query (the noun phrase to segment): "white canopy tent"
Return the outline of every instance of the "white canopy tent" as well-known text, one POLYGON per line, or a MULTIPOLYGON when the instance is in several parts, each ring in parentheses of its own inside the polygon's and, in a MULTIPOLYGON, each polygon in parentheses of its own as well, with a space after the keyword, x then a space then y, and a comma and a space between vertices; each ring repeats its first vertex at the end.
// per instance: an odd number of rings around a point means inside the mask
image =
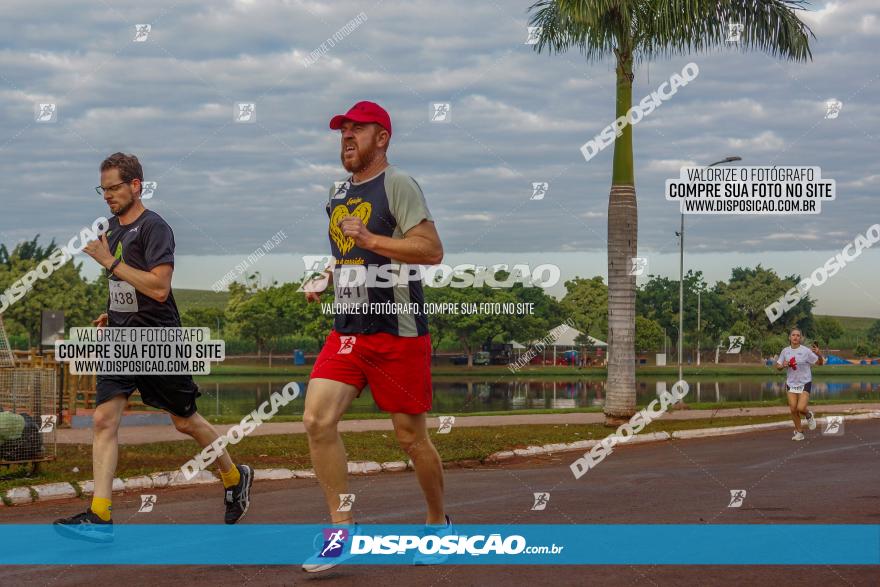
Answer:
MULTIPOLYGON (((552 343, 553 353, 553 364, 556 365, 557 349, 575 348, 587 345, 582 345, 576 342, 576 339, 584 334, 576 329, 564 325, 560 325, 559 335, 556 340, 552 343), (565 327, 564 331, 561 327, 565 327)), ((589 346, 598 347, 608 347, 607 343, 586 334, 586 338, 589 346)))
MULTIPOLYGON (((569 327, 563 331, 553 344, 553 348, 560 347, 574 347, 583 346, 575 342, 575 340, 584 333, 573 328, 569 327)), ((591 336, 587 335, 586 338, 589 342, 589 346, 602 347, 608 347, 607 343, 599 340, 591 336)))
MULTIPOLYGON (((544 345, 546 354, 546 347, 549 346, 553 348, 553 364, 556 364, 557 349, 577 348, 582 346, 607 347, 607 343, 588 335, 585 336, 588 342, 585 346, 574 341, 584 333, 565 324, 562 324, 554 330, 559 333, 558 337, 554 340, 544 345)), ((536 345, 539 341, 534 341, 529 343, 529 347, 523 345, 515 341, 511 341, 512 349, 523 350, 536 345)))

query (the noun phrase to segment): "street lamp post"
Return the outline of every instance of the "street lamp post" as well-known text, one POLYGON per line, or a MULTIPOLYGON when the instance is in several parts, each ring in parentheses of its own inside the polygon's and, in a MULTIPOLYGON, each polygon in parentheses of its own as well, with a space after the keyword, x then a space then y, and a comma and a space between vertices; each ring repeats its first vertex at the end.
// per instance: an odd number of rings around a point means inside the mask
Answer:
MULTIPOLYGON (((680 231, 675 234, 679 236, 680 250, 680 276, 679 299, 679 325, 678 348, 678 381, 682 380, 682 361, 683 339, 683 254, 684 232, 684 215, 682 211, 680 222, 680 231)), ((729 156, 722 160, 712 163, 708 167, 741 160, 740 156, 729 156)))
POLYGON ((700 355, 701 329, 701 289, 697 289, 698 305, 698 335, 697 339, 696 362, 697 366, 700 366, 701 362, 700 355))

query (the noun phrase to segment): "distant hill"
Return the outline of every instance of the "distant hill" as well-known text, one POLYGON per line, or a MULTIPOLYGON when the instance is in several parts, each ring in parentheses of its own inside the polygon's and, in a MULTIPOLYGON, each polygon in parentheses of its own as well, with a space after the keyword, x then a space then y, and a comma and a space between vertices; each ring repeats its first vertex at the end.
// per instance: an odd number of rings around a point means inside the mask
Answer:
MULTIPOLYGON (((226 291, 214 292, 210 290, 182 289, 174 288, 174 295, 179 309, 181 313, 191 309, 215 308, 220 310, 225 309, 230 294, 226 291)), ((832 346, 837 346, 845 348, 850 348, 860 341, 864 341, 868 330, 876 318, 866 317, 834 316, 814 314, 815 317, 824 316, 832 318, 840 322, 844 330, 844 335, 838 339, 832 341, 832 346)))
POLYGON ((879 319, 867 317, 835 316, 814 314, 814 317, 826 317, 835 319, 840 323, 845 333, 840 338, 832 340, 831 346, 844 349, 850 349, 860 342, 865 342, 867 332, 871 325, 879 319))
POLYGON ((835 319, 841 324, 847 334, 857 336, 865 336, 865 335, 870 327, 878 318, 862 317, 838 316, 834 316, 814 314, 814 317, 826 317, 835 319))
POLYGON ((183 313, 191 309, 202 309, 215 308, 221 310, 225 308, 230 295, 227 291, 215 292, 210 290, 180 289, 174 288, 174 295, 179 311, 183 313))

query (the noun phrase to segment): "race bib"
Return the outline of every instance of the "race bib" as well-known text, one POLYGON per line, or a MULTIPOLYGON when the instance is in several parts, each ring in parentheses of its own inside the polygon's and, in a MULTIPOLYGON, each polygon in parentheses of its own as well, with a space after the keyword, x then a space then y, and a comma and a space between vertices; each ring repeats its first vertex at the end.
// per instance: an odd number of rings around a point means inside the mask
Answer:
POLYGON ((334 286, 335 299, 335 303, 344 305, 343 307, 351 308, 357 306, 363 306, 369 303, 369 299, 367 289, 365 285, 360 285, 356 286, 334 286))
POLYGON ((116 312, 138 312, 138 306, 135 287, 125 281, 117 280, 109 280, 110 290, 109 289, 110 298, 110 310, 116 312))
POLYGON ((788 391, 796 393, 799 393, 804 391, 805 385, 799 385, 797 386, 789 386, 788 391))

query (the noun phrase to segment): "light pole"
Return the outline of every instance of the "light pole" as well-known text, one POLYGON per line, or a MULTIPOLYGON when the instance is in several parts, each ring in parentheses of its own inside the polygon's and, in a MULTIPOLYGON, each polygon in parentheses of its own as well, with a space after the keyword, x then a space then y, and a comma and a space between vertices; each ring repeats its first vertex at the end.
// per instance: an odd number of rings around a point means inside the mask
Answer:
POLYGON ((700 366, 701 362, 700 355, 701 329, 701 289, 697 289, 698 305, 698 335, 697 339, 696 362, 697 366, 700 366))
MULTIPOLYGON (((682 364, 683 330, 683 254, 684 232, 684 215, 682 211, 680 222, 680 232, 676 232, 680 242, 680 276, 679 299, 679 324, 678 347, 678 381, 682 380, 682 364)), ((741 160, 740 156, 729 156, 722 160, 712 163, 708 167, 741 160)))

